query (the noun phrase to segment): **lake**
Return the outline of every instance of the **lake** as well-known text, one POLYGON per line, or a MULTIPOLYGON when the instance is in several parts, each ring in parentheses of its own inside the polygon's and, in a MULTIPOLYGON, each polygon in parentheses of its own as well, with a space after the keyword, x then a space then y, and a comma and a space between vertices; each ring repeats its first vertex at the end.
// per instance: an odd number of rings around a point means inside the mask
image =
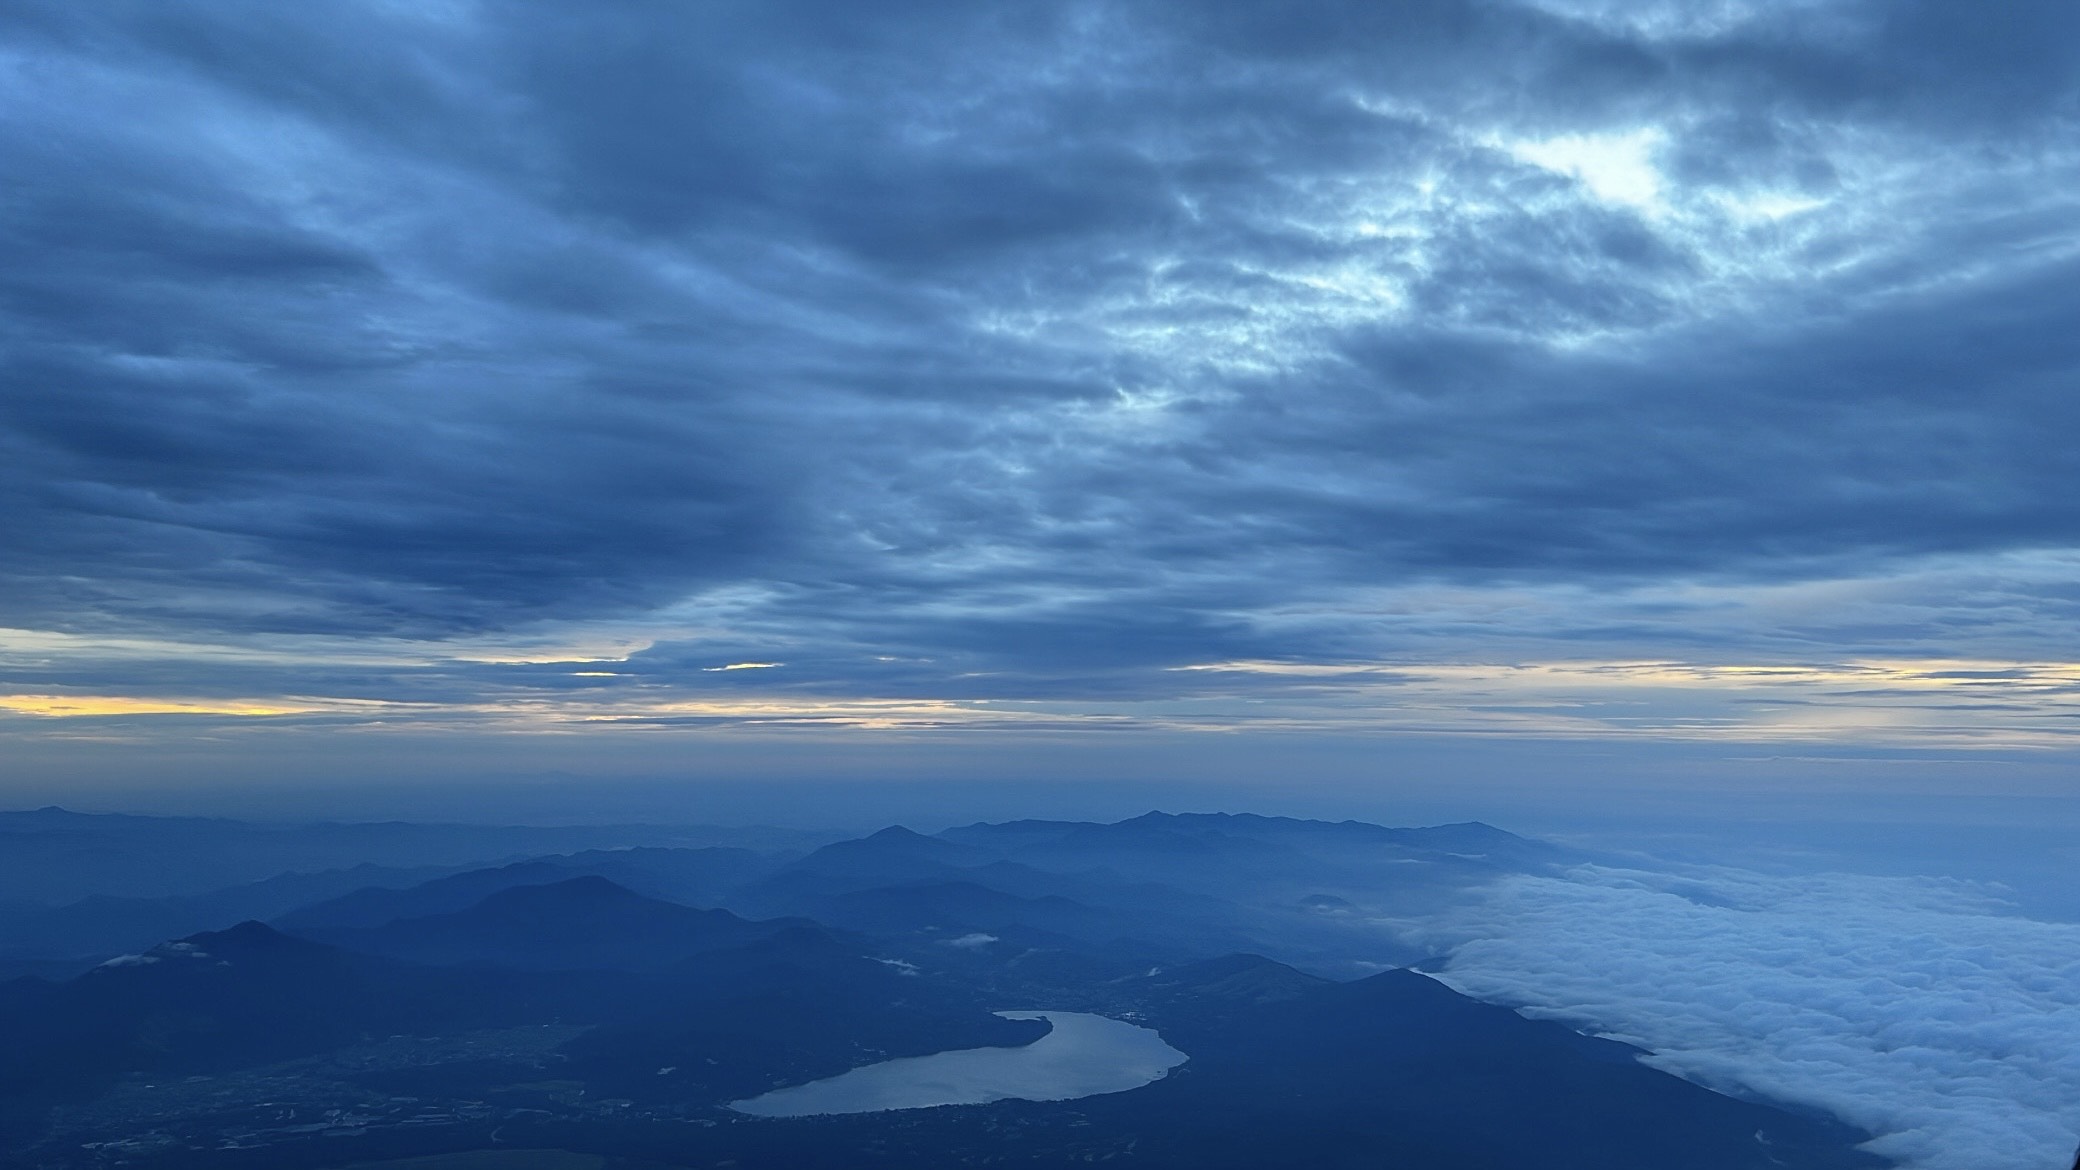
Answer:
POLYGON ((1039 1101, 1065 1100, 1134 1089, 1153 1082, 1187 1059, 1153 1030, 1095 1014, 1055 1011, 1002 1011, 995 1014, 1010 1019, 1047 1019, 1053 1028, 1046 1036, 1024 1047, 964 1049, 890 1060, 815 1082, 784 1088, 730 1104, 740 1112, 766 1118, 883 1111, 958 1104, 977 1104, 1009 1098, 1039 1101))

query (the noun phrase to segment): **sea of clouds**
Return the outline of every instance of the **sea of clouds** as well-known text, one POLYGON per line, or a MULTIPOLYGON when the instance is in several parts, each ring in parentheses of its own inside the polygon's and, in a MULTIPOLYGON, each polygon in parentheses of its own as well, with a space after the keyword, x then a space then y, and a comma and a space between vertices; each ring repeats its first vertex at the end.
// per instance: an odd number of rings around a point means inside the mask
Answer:
POLYGON ((1652 1050, 1649 1062, 1702 1084, 1818 1106, 1880 1136, 1867 1147, 1911 1170, 2065 1170, 2080 1136, 2080 926, 2021 917, 1992 887, 1954 880, 1831 873, 1786 877, 1726 867, 1581 865, 1558 876, 1517 876, 1500 881, 1439 919, 1392 924, 1404 940, 1452 953, 1442 981, 1468 994, 1574 1024, 1652 1050))

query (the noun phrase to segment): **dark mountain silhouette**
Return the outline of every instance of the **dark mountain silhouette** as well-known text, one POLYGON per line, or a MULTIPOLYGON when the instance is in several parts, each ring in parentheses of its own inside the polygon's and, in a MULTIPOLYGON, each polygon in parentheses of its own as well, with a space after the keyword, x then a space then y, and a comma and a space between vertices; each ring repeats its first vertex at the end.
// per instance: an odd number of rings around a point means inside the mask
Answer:
POLYGON ((1351 958, 1360 953, 1369 961, 1412 963, 1425 956, 1366 927, 1369 919, 1433 914, 1504 872, 1543 872, 1578 855, 1477 823, 1413 829, 1391 828, 1354 821, 1329 822, 1240 814, 1173 814, 1154 812, 1114 823, 1031 821, 977 824, 946 830, 942 837, 1019 866, 1092 883, 1101 874, 1110 885, 1188 891, 1192 905, 1182 898, 1138 904, 1133 899, 1071 894, 1095 906, 1138 914, 1147 923, 1137 937, 1167 945, 1186 944, 1206 952, 1252 950, 1349 976, 1364 972, 1351 958), (1340 905, 1347 913, 1325 913, 1323 908, 1340 905))
POLYGON ((647 848, 585 851, 472 870, 416 884, 391 883, 300 906, 274 919, 276 925, 293 930, 376 927, 398 919, 457 912, 500 890, 520 886, 549 884, 588 874, 602 877, 656 899, 690 905, 713 905, 734 888, 773 871, 788 858, 744 849, 716 847, 697 849, 647 848))
POLYGON ((921 834, 900 826, 892 826, 863 838, 833 843, 819 848, 789 867, 792 871, 814 873, 835 877, 869 876, 885 881, 888 875, 913 868, 919 876, 927 876, 943 867, 980 864, 993 859, 991 854, 966 847, 957 843, 921 834))
POLYGON ((358 951, 429 964, 482 964, 528 970, 660 971, 695 955, 760 941, 796 924, 783 921, 752 922, 724 910, 702 910, 648 898, 593 874, 537 885, 520 885, 498 890, 462 911, 392 921, 378 928, 303 930, 306 935, 358 951))
POLYGON ((202 933, 112 961, 62 984, 20 979, 0 988, 0 1100, 35 1103, 89 1096, 128 1071, 191 1074, 213 1072, 325 1050, 371 1037, 460 1031, 592 1012, 614 998, 602 982, 520 980, 499 972, 444 971, 413 967, 282 934, 256 921, 217 932, 202 933))
POLYGON ((574 871, 598 874, 647 896, 688 905, 707 907, 721 905, 732 891, 769 875, 798 858, 800 854, 726 847, 686 848, 639 847, 624 849, 587 851, 551 859, 574 871))
POLYGON ((1197 829, 1256 839, 1324 844, 1337 842, 1400 846, 1441 850, 1508 849, 1535 847, 1549 852, 1555 848, 1476 821, 1402 829, 1354 820, 1334 822, 1246 813, 1196 813, 1174 814, 1152 812, 1122 824, 1143 824, 1183 830, 1197 829))
POLYGON ((846 893, 823 900, 815 907, 817 917, 838 926, 879 934, 937 932, 949 936, 978 931, 1031 931, 1096 943, 1131 933, 1139 923, 1130 916, 1102 911, 1064 897, 1022 898, 970 881, 926 881, 846 893))
POLYGON ((947 840, 993 853, 1002 859, 1044 870, 1071 873, 1106 870, 1137 882, 1155 882, 1228 896, 1258 887, 1265 879, 1280 879, 1318 867, 1318 860, 1287 841, 1267 840, 1226 832, 1220 825, 1179 820, 1163 814, 1151 814, 1111 824, 1064 822, 1017 823, 1009 828, 978 824, 945 832, 947 840))
POLYGON ((1278 1002, 1311 995, 1330 985, 1330 981, 1304 973, 1264 957, 1251 954, 1236 954, 1156 971, 1137 981, 1144 994, 1158 999, 1188 997, 1204 1010, 1223 1003, 1232 1007, 1278 1002))
POLYGON ((1295 852, 1289 843, 1229 832, 1227 824, 1183 818, 1160 813, 1152 813, 1110 824, 1079 825, 1050 842, 1030 847, 1032 854, 1058 858, 1117 857, 1172 863, 1180 860, 1252 867, 1286 860, 1295 852))
POLYGON ((1114 823, 1023 821, 998 824, 981 823, 944 831, 943 839, 1037 864, 1043 859, 1098 864, 1116 855, 1138 870, 1159 859, 1170 862, 1214 860, 1251 867, 1308 854, 1348 861, 1364 856, 1426 856, 1506 867, 1540 865, 1567 857, 1567 851, 1477 822, 1418 828, 1394 828, 1356 821, 1330 822, 1248 814, 1212 813, 1176 814, 1153 812, 1114 823))
POLYGON ((395 868, 478 867, 579 850, 656 846, 695 848, 721 845, 776 850, 804 849, 829 838, 785 830, 646 825, 533 827, 392 822, 267 825, 212 818, 84 814, 53 807, 29 812, 0 812, 0 887, 10 899, 58 906, 91 895, 152 898, 205 893, 293 872, 313 872, 370 864, 395 868))
POLYGON ((582 875, 556 860, 536 859, 498 867, 473 870, 402 888, 368 887, 297 908, 273 920, 273 925, 291 932, 375 928, 403 918, 418 918, 464 910, 498 891, 520 886, 549 884, 582 875))
POLYGON ((737 910, 756 915, 798 914, 815 917, 829 910, 833 899, 867 890, 933 883, 973 882, 976 876, 972 868, 995 860, 991 854, 913 832, 898 825, 863 838, 834 843, 821 848, 734 892, 726 903, 737 910))
POLYGON ((1117 1125, 1142 1137, 1156 1165, 1395 1164, 1500 1168, 1748 1170, 1773 1165, 1835 1170, 1885 1164, 1850 1147, 1863 1136, 1837 1123, 1715 1093, 1639 1063, 1637 1050, 1464 997, 1428 977, 1400 969, 1346 984, 1319 981, 1255 956, 1238 956, 1147 977, 1146 1018, 1191 1057, 1185 1071, 1136 1093, 1137 1101, 1092 1099, 1087 1115, 1094 1125, 1117 1125))
POLYGON ((1860 1170, 1880 1163, 1851 1149, 1864 1136, 1829 1121, 1711 1092, 1641 1064, 1636 1050, 1477 1002, 1407 969, 1336 983, 1277 961, 1356 929, 1373 959, 1384 945, 1366 923, 1384 898, 1440 898, 1555 855, 1482 824, 1414 830, 1272 818, 1156 813, 1111 825, 1057 822, 970 826, 941 839, 897 828, 785 860, 736 850, 631 849, 548 857, 447 875, 406 889, 361 889, 282 916, 293 932, 249 922, 137 951, 61 983, 26 978, 0 985, 0 1164, 83 1168, 120 1161, 142 1170, 303 1169, 521 1142, 659 1165, 930 1167, 997 1161, 1038 1167, 1110 1160, 1154 1170, 1232 1170, 1269 1165, 1415 1165, 1487 1170, 1531 1164, 1563 1170, 1860 1170), (993 1014, 1022 1007, 1095 1010, 1154 1027, 1190 1060, 1134 1091, 1056 1103, 1025 1102, 797 1122, 730 1120, 725 1102, 895 1057, 1033 1042, 1048 1026, 993 1014), (653 896, 594 869, 654 888, 726 891, 735 910, 701 909, 653 896), (824 918, 749 919, 736 912, 763 900, 824 918), (347 1116, 386 1117, 364 1141, 347 1116))
POLYGON ((877 933, 905 934, 919 931, 1021 933, 1037 944, 1047 938, 1095 943, 1128 938, 1157 948, 1217 952, 1254 941, 1233 927, 1233 904, 1101 868, 1063 872, 1003 859, 995 850, 966 846, 895 827, 862 839, 830 845, 734 892, 726 903, 737 911, 761 916, 792 914, 877 933))
POLYGON ((410 886, 454 872, 450 867, 399 868, 363 865, 345 869, 306 873, 294 872, 202 893, 153 898, 95 895, 59 906, 20 904, 0 907, 0 956, 19 958, 105 958, 118 953, 144 949, 166 939, 225 928, 245 920, 267 920, 301 905, 363 888, 410 886))
MULTIPOLYGON (((0 969, 27 972, 79 970, 114 954, 145 949, 165 939, 222 929, 248 919, 268 921, 289 929, 372 927, 403 917, 419 917, 463 909, 496 890, 516 885, 544 884, 583 874, 599 874, 654 898, 711 906, 737 886, 772 872, 788 857, 725 847, 691 849, 640 847, 589 851, 459 872, 451 866, 401 868, 366 865, 310 873, 294 872, 202 893, 153 898, 95 895, 59 906, 22 902, 0 903, 0 969)), ((70 813, 50 820, 69 824, 70 813)))

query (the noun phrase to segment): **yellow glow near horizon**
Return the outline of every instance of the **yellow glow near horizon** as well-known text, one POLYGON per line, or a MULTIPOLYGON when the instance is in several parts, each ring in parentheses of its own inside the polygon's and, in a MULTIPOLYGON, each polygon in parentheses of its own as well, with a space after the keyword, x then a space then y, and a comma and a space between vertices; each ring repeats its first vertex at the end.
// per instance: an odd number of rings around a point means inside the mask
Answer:
MULTIPOLYGON (((1073 726, 1137 727, 1149 731, 1261 731, 1360 734, 1510 735, 1574 739, 1646 736, 1659 739, 1955 746, 2023 749, 2070 745, 2080 733, 2080 663, 2053 661, 1874 659, 1797 663, 1707 663, 1645 659, 1466 663, 1226 661, 1172 667, 1172 677, 1206 682, 1137 698, 980 698, 801 694, 753 689, 725 696, 697 693, 655 676, 634 687, 561 692, 511 687, 421 703, 305 695, 227 699, 35 693, 0 695, 0 712, 54 719, 131 716, 249 719, 301 715, 334 717, 337 727, 374 731, 486 731, 564 735, 608 727, 744 729, 813 725, 858 732, 1047 730, 1073 726)), ((708 670, 757 668, 748 662, 708 670)))
POLYGON ((292 705, 270 700, 175 700, 129 696, 91 695, 10 694, 0 696, 0 710, 43 717, 57 718, 162 714, 237 716, 273 716, 311 713, 326 709, 320 706, 292 705))
POLYGON ((2071 745, 2080 733, 2080 662, 2004 660, 1856 659, 1829 663, 1700 663, 1660 660, 1586 660, 1549 662, 1317 664, 1237 661, 1173 668, 1213 676, 1241 676, 1227 699, 1271 706, 1305 723, 1355 730, 1460 735, 1530 735, 1571 739, 1648 736, 1662 739, 1911 745, 1941 742, 1959 746, 2024 749, 2071 745), (1241 679, 1262 678, 1257 688, 1241 679))
POLYGON ((233 663, 296 665, 321 660, 331 663, 377 666, 417 666, 459 663, 486 665, 545 665, 563 663, 621 663, 656 644, 654 636, 612 631, 591 634, 579 633, 534 646, 491 639, 471 641, 344 637, 323 635, 269 637, 264 643, 188 641, 147 637, 89 634, 0 626, 0 660, 76 660, 217 661, 233 663))

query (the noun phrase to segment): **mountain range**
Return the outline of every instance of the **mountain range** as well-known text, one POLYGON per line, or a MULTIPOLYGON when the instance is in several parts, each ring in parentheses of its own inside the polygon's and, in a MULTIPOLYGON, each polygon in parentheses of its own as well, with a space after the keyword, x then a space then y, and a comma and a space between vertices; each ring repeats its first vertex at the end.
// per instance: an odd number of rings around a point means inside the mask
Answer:
POLYGON ((794 852, 719 844, 574 851, 522 859, 342 891, 328 879, 305 904, 106 957, 72 977, 0 982, 0 1166, 323 1167, 480 1149, 580 1149, 636 1166, 852 1166, 1055 1165, 1101 1159, 1141 1167, 1409 1165, 1475 1170, 1526 1165, 1606 1170, 1880 1167, 1847 1125, 1779 1103, 1731 1098, 1640 1063, 1639 1051, 1467 998, 1404 965, 1419 955, 1377 927, 1378 915, 1473 895, 1484 881, 1576 861, 1566 850, 1475 824, 1413 829, 1242 816, 1152 814, 1115 824, 1021 821, 922 834, 901 827, 794 852), (1011 1008, 1098 1013, 1154 1030, 1187 1059, 1152 1084, 1098 1096, 800 1118, 747 1117, 731 1101, 885 1062, 961 1049, 1022 1050, 1051 1032, 1046 1020, 996 1015, 1011 1008))

